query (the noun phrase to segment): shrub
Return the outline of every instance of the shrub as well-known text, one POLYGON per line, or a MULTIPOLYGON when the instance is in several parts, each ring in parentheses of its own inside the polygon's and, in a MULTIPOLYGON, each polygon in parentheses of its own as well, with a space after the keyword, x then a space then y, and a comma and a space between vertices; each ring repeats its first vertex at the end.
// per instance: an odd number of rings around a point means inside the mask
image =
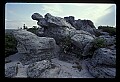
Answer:
POLYGON ((93 42, 93 48, 96 49, 106 47, 105 40, 101 38, 96 38, 93 42))
POLYGON ((17 47, 16 49, 17 43, 17 42, 13 35, 10 35, 6 33, 5 36, 5 57, 6 57, 13 54, 17 52, 17 47))
POLYGON ((35 34, 37 34, 37 32, 38 28, 29 28, 26 30, 35 34))
POLYGON ((71 41, 69 36, 68 36, 64 38, 60 41, 60 43, 59 44, 62 50, 62 52, 63 50, 65 54, 67 52, 70 51, 71 45, 72 47, 71 41))
POLYGON ((108 26, 99 26, 98 29, 100 29, 104 32, 108 32, 111 36, 116 35, 116 28, 108 26))

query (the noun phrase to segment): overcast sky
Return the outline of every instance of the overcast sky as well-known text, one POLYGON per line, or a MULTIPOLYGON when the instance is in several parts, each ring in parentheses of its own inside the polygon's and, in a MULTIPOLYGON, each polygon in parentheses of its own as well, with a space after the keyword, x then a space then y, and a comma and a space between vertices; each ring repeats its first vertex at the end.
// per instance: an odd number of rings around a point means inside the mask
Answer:
POLYGON ((90 3, 86 4, 88 3, 6 3, 5 8, 5 28, 10 29, 15 29, 19 27, 22 27, 24 23, 25 24, 29 27, 36 26, 37 26, 37 21, 33 20, 32 21, 31 15, 34 13, 38 13, 42 15, 43 16, 47 13, 49 13, 53 15, 54 16, 62 17, 69 16, 74 16, 76 20, 79 19, 83 19, 81 20, 87 19, 93 21, 94 24, 96 28, 100 25, 103 25, 116 26, 116 5, 114 4, 102 4, 98 3, 98 4, 93 3, 95 4, 90 3))

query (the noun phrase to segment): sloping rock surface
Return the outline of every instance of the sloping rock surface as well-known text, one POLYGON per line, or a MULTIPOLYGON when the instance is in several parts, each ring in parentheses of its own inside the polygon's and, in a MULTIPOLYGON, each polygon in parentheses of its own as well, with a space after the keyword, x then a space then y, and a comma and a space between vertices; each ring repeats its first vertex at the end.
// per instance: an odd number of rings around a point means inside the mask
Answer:
POLYGON ((112 50, 105 48, 99 48, 101 49, 97 49, 94 53, 93 56, 90 60, 88 64, 87 62, 87 66, 89 71, 94 77, 101 78, 115 78, 116 74, 116 50, 112 50))
POLYGON ((20 53, 24 54, 25 58, 24 56, 23 59, 22 59, 24 63, 28 63, 26 62, 30 60, 33 62, 34 61, 45 59, 49 58, 47 59, 49 59, 55 56, 57 47, 55 40, 53 38, 43 37, 39 37, 32 33, 24 30, 18 30, 20 31, 16 31, 14 34, 15 37, 18 42, 17 49, 18 49, 18 53, 20 53))

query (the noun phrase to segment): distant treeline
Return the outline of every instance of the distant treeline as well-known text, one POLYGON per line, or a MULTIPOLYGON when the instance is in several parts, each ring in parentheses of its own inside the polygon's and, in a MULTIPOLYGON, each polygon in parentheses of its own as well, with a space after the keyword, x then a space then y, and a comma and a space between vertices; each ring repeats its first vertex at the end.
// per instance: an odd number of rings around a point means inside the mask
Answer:
POLYGON ((98 26, 98 29, 102 30, 103 32, 107 32, 111 35, 116 35, 116 28, 115 27, 107 26, 98 26))

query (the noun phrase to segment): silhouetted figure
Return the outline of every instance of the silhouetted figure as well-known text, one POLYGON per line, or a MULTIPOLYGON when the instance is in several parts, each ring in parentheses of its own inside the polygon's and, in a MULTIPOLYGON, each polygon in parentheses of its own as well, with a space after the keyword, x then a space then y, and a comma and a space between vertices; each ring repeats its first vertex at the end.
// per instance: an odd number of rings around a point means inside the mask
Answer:
POLYGON ((27 29, 27 25, 26 27, 24 23, 23 28, 23 29, 27 29))

